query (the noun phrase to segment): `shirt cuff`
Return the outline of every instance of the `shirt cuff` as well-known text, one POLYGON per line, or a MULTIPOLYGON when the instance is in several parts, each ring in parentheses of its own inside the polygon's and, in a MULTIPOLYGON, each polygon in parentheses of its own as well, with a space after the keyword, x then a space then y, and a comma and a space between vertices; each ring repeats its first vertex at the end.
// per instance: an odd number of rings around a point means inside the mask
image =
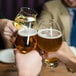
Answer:
POLYGON ((76 56, 76 48, 71 46, 70 47, 70 48, 73 54, 76 56))

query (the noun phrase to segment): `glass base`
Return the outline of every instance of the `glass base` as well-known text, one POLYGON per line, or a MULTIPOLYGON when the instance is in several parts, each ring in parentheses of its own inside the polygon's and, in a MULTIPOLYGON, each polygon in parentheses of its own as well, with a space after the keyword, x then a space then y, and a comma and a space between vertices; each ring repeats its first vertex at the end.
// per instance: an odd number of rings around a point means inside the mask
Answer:
POLYGON ((44 62, 48 67, 53 68, 57 67, 59 62, 60 61, 56 58, 53 58, 53 60, 51 59, 45 59, 44 62))
POLYGON ((54 68, 58 66, 58 62, 52 62, 54 63, 50 63, 48 64, 50 68, 54 68))
POLYGON ((56 61, 48 63, 44 61, 44 64, 51 69, 56 68, 58 66, 59 62, 60 61, 56 61))

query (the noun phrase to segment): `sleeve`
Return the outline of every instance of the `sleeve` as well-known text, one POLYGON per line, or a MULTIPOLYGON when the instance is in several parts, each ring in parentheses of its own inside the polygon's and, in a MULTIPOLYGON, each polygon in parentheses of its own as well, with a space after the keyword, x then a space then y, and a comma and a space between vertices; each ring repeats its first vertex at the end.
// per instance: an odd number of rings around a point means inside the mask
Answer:
POLYGON ((70 47, 70 48, 73 54, 76 56, 76 48, 71 46, 70 47))

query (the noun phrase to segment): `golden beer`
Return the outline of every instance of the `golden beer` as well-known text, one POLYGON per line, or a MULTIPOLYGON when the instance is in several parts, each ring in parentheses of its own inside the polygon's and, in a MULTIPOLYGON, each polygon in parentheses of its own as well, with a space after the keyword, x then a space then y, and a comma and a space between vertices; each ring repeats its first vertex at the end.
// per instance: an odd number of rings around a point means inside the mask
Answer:
POLYGON ((37 15, 36 11, 33 10, 33 9, 26 7, 21 7, 19 12, 15 18, 14 22, 14 26, 18 29, 19 29, 24 26, 26 26, 28 29, 30 22, 32 27, 36 21, 36 17, 37 15))
MULTIPOLYGON (((38 32, 38 46, 39 48, 47 53, 50 52, 54 52, 58 50, 61 45, 62 41, 62 36, 61 32, 55 29, 40 29, 38 32)), ((49 59, 50 61, 48 62, 52 62, 58 60, 55 58, 51 59, 49 59)))
POLYGON ((17 49, 20 49, 18 50, 22 53, 26 53, 36 48, 37 44, 37 31, 33 29, 25 29, 23 28, 19 30, 17 34, 17 36, 15 41, 15 45, 17 49))
POLYGON ((30 24, 30 21, 32 26, 36 20, 34 17, 27 16, 21 15, 17 15, 14 21, 14 26, 18 29, 19 29, 26 26, 26 28, 29 27, 29 22, 30 24))

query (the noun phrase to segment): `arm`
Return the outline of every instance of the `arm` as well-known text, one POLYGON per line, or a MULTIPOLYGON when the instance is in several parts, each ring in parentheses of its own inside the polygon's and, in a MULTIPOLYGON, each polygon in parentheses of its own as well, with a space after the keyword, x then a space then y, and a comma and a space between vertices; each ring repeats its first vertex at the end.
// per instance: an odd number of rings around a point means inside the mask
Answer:
POLYGON ((8 19, 0 19, 0 32, 3 38, 5 43, 5 47, 8 48, 9 48, 13 47, 12 43, 10 41, 11 37, 16 30, 16 29, 13 25, 13 21, 12 21, 8 19))
POLYGON ((68 70, 72 72, 76 72, 76 55, 74 54, 75 48, 70 47, 67 45, 68 44, 64 42, 62 45, 62 48, 59 49, 63 51, 58 51, 58 54, 60 59, 66 66, 68 70))
POLYGON ((40 72, 42 65, 42 59, 38 52, 34 50, 26 54, 22 54, 17 50, 15 51, 16 59, 16 63, 18 71, 19 76, 37 76, 40 72))
POLYGON ((61 46, 57 52, 53 53, 49 53, 49 55, 47 56, 52 57, 56 57, 65 64, 68 69, 69 67, 72 72, 76 72, 76 57, 73 53, 70 48, 67 44, 66 42, 63 42, 61 46))

